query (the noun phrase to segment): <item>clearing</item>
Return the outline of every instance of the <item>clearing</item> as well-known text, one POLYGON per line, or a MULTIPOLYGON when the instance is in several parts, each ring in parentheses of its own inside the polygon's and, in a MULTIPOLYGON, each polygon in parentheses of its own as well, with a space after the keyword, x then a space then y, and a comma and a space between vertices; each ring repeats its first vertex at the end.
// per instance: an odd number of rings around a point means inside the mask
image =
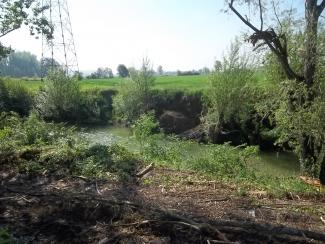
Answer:
POLYGON ((225 184, 215 181, 209 181, 196 173, 190 171, 182 172, 160 167, 155 167, 142 177, 137 177, 135 171, 133 178, 129 181, 92 180, 81 177, 64 174, 60 175, 49 175, 45 172, 41 175, 33 176, 21 175, 6 171, 0 172, 1 177, 0 200, 0 226, 8 226, 10 231, 19 243, 150 243, 154 244, 173 243, 325 243, 325 224, 321 218, 325 213, 325 196, 297 196, 290 194, 282 199, 276 199, 262 192, 252 192, 241 196, 235 186, 225 184))

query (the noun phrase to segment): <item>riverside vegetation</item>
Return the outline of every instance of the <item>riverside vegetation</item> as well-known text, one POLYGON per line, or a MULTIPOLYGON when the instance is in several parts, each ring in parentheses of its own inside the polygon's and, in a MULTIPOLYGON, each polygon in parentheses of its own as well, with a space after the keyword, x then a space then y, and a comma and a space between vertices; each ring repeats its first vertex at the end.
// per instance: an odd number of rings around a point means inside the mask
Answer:
MULTIPOLYGON (((325 7, 325 1, 305 1, 305 20, 293 21, 293 10, 277 15, 277 5, 269 6, 267 1, 226 1, 229 10, 254 32, 245 38, 261 51, 257 58, 245 51, 243 43, 236 39, 222 60, 215 63, 214 69, 209 76, 192 76, 195 72, 178 72, 179 77, 156 77, 149 60, 144 58, 140 70, 119 65, 119 74, 126 78, 118 80, 79 81, 80 72, 69 78, 60 67, 45 71, 46 81, 23 81, 2 77, 0 83, 0 243, 301 243, 325 243, 324 229, 325 197, 320 191, 314 178, 319 177, 320 183, 325 183, 325 146, 324 45, 325 32, 319 18, 325 7), (258 150, 292 151, 298 156, 301 176, 309 176, 300 180, 297 176, 283 177, 261 174, 254 166, 258 150), (130 127, 139 150, 132 150, 122 143, 98 144, 90 142, 79 132, 80 126, 93 125, 115 124, 130 127), (259 11, 261 24, 258 28, 241 14, 247 5, 249 13, 259 11), (190 153, 198 142, 203 150, 197 154, 190 153), (268 9, 272 9, 276 17, 264 18, 268 9), (265 43, 270 50, 260 49, 265 43)), ((1 4, 3 15, 0 21, 1 38, 25 24, 32 35, 43 34, 51 40, 54 26, 42 15, 44 10, 33 0, 3 0, 1 4)), ((0 59, 6 58, 13 51, 0 42, 0 59)), ((112 77, 112 70, 106 69, 95 72, 92 77, 112 77)), ((9 59, 1 61, 1 70, 12 75, 9 59)), ((10 57, 14 59, 30 56, 27 52, 10 57)), ((24 64, 13 73, 23 71, 24 64)), ((32 73, 41 72, 36 66, 32 73)))
MULTIPOLYGON (((139 155, 135 156, 148 162, 153 161, 159 164, 174 168, 194 170, 223 180, 238 182, 245 190, 252 188, 267 190, 271 194, 282 195, 288 192, 305 193, 317 193, 317 188, 306 185, 297 178, 275 178, 256 175, 249 162, 252 158, 257 156, 257 145, 264 146, 273 145, 277 140, 289 148, 295 148, 289 139, 284 140, 285 136, 279 132, 280 128, 276 126, 272 117, 262 117, 265 109, 273 101, 269 101, 279 89, 277 84, 267 87, 259 85, 249 61, 246 57, 240 56, 240 43, 236 42, 232 45, 228 55, 223 62, 222 71, 216 71, 210 75, 210 90, 205 93, 197 93, 203 108, 198 108, 195 114, 196 126, 200 123, 200 117, 202 112, 201 122, 204 126, 204 141, 220 143, 220 133, 227 131, 237 131, 236 139, 222 145, 206 144, 206 154, 195 158, 181 156, 180 148, 185 147, 194 142, 183 140, 168 136, 169 140, 173 140, 175 144, 171 145, 161 143, 163 134, 154 132, 160 131, 158 122, 154 122, 164 112, 162 107, 175 109, 186 114, 186 107, 170 107, 180 93, 176 91, 158 91, 154 89, 155 79, 150 67, 150 63, 146 58, 140 71, 132 71, 129 79, 124 80, 116 91, 94 90, 82 91, 78 82, 66 76, 60 71, 50 74, 44 86, 36 93, 31 92, 22 82, 14 81, 1 81, 1 107, 3 111, 13 111, 26 118, 18 119, 17 115, 13 116, 12 124, 19 123, 17 128, 2 124, 3 145, 9 145, 6 140, 16 142, 11 136, 15 134, 22 134, 26 132, 17 132, 31 125, 30 120, 35 124, 38 120, 45 133, 47 123, 42 121, 64 122, 72 124, 101 124, 114 121, 127 125, 133 124, 135 136, 143 148, 139 155), (33 111, 31 117, 28 117, 29 111, 33 111)), ((321 110, 314 109, 309 116, 320 119, 313 130, 321 136, 321 110)), ((102 167, 94 161, 85 158, 84 165, 100 174, 102 167)), ((319 166, 313 164, 312 168, 305 167, 301 169, 313 176, 317 176, 319 166)), ((278 123, 286 117, 280 114, 281 109, 269 112, 279 117, 278 123)), ((187 92, 179 95, 184 99, 184 97, 197 96, 192 92, 187 92)), ((11 146, 13 152, 21 146, 20 142, 11 146)), ((4 113, 3 118, 11 117, 9 113, 4 113)), ((306 118, 306 125, 302 125, 307 129, 308 118, 306 118)), ((39 141, 45 136, 41 132, 39 141)), ((56 140, 44 143, 49 145, 56 140)), ((38 138, 38 133, 33 137, 38 138)), ((316 107, 322 108, 321 104, 316 107)), ((127 152, 127 149, 121 151, 127 152)))
MULTIPOLYGON (((4 196, 0 208, 8 212, 8 218, 0 219, 0 223, 9 228, 1 230, 0 241, 14 242, 23 238, 34 238, 57 242, 68 240, 72 242, 91 242, 105 239, 108 232, 117 240, 132 241, 131 237, 120 234, 115 237, 114 233, 125 232, 131 218, 142 226, 151 234, 154 228, 155 236, 172 236, 170 240, 185 241, 191 239, 193 243, 214 238, 216 232, 222 227, 228 237, 220 236, 219 240, 244 240, 248 243, 257 237, 253 234, 241 237, 233 231, 233 225, 241 226, 242 230, 248 229, 255 231, 259 228, 266 228, 263 233, 268 233, 267 227, 260 225, 248 227, 239 223, 211 223, 207 230, 197 226, 208 220, 193 220, 153 208, 146 205, 145 191, 155 191, 154 202, 160 204, 168 204, 162 199, 156 197, 176 189, 189 195, 198 190, 189 188, 192 184, 207 184, 202 192, 216 191, 216 189, 228 189, 220 194, 220 201, 233 201, 237 196, 242 199, 237 208, 253 197, 250 208, 258 208, 262 215, 272 218, 279 212, 266 212, 260 207, 271 203, 260 202, 259 198, 265 199, 317 199, 322 202, 322 195, 318 193, 318 188, 308 185, 296 177, 273 177, 259 174, 250 162, 258 155, 257 139, 272 133, 271 144, 279 137, 272 122, 259 123, 256 96, 265 96, 265 93, 256 94, 260 87, 256 86, 251 71, 215 73, 211 75, 210 80, 212 88, 204 97, 197 92, 159 91, 152 89, 155 80, 147 60, 141 69, 133 73, 117 91, 82 91, 78 83, 59 71, 49 75, 44 87, 36 93, 32 93, 22 84, 1 81, 1 103, 2 112, 0 118, 0 158, 2 181, 6 187, 0 191, 4 196), (203 129, 205 138, 204 153, 195 155, 184 152, 196 142, 165 134, 159 126, 165 108, 181 111, 194 121, 193 125, 199 124, 201 112, 205 111, 202 120, 208 129, 203 129), (132 127, 134 137, 140 146, 138 152, 131 151, 123 144, 100 145, 89 143, 72 124, 99 124, 111 121, 132 127), (240 131, 240 142, 233 141, 220 145, 207 143, 217 137, 218 133, 235 129, 240 131), (141 169, 153 163, 156 172, 151 176, 142 178, 141 169), (180 226, 186 234, 182 236, 178 230, 180 223, 190 223, 196 230, 192 237, 186 226, 180 226), (38 221, 18 218, 16 212, 22 211, 31 216, 38 216, 38 221), (40 208, 42 203, 52 207, 43 215, 34 212, 34 208, 40 208), (240 103, 242 113, 236 110, 236 95, 248 93, 240 103), (93 220, 109 223, 104 229, 98 226, 93 228, 93 220), (225 106, 209 107, 214 98, 220 100, 225 106), (165 223, 171 223, 171 230, 164 230, 165 223), (18 202, 27 198, 22 210, 18 202), (229 85, 218 91, 223 81, 229 85), (214 188, 209 186, 209 182, 214 182, 214 188), (128 201, 138 201, 138 205, 128 201), (25 182, 24 187, 18 182, 25 182), (243 74, 247 79, 241 79, 243 74), (132 109, 136 103, 137 109, 132 109)), ((289 222, 290 226, 304 223, 305 214, 319 216, 324 209, 318 205, 314 208, 312 202, 306 207, 296 206, 292 209, 287 209, 282 213, 287 216, 290 211, 299 212, 299 221, 289 222)), ((198 198, 194 195, 189 197, 204 209, 219 213, 216 209, 212 210, 211 199, 205 199, 206 193, 198 198)), ((283 229, 288 238, 299 238, 292 229, 283 229)), ((311 238, 324 239, 313 232, 304 232, 311 238)), ((135 228, 137 238, 147 238, 135 228)), ((183 201, 185 196, 174 199, 175 202, 183 201)), ((320 230, 319 224, 313 224, 314 230, 320 230)), ((228 214, 239 211, 231 207, 228 214)), ((265 240, 262 234, 258 239, 265 240)))

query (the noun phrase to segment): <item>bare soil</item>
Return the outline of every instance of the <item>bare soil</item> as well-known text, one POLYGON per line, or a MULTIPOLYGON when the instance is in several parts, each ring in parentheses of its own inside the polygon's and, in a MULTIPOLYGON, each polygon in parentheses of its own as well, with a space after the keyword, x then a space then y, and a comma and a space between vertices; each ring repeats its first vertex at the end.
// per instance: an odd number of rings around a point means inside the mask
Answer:
POLYGON ((124 182, 93 180, 65 175, 58 176, 48 175, 28 176, 7 172, 0 172, 0 226, 7 226, 18 243, 150 243, 154 244, 163 243, 325 243, 325 223, 320 219, 325 217, 325 196, 297 196, 290 194, 286 197, 281 199, 269 196, 264 192, 250 192, 244 196, 239 194, 238 187, 208 180, 192 172, 180 172, 164 168, 155 168, 139 180, 135 176, 132 181, 124 182))

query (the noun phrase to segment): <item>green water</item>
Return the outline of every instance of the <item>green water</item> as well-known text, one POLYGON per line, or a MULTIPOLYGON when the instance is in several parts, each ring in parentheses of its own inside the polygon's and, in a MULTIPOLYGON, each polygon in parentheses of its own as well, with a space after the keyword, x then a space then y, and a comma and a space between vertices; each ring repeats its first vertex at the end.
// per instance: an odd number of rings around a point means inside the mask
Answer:
MULTIPOLYGON (((289 152, 260 152, 258 158, 255 159, 252 165, 260 174, 276 176, 283 177, 299 175, 299 165, 297 157, 293 153, 289 152)), ((139 145, 132 136, 132 133, 130 129, 122 127, 99 127, 95 128, 82 130, 81 134, 85 136, 91 143, 98 144, 103 144, 108 145, 117 142, 122 143, 126 146, 131 150, 135 151, 139 149, 139 145)), ((184 155, 194 156, 199 155, 205 153, 206 147, 201 145, 197 143, 192 143, 183 148, 184 152, 184 155)))

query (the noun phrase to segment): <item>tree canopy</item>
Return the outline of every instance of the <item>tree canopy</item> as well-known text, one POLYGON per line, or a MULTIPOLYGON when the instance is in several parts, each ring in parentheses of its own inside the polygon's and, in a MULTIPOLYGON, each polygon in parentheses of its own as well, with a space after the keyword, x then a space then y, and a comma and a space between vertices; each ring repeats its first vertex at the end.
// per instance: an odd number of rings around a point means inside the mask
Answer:
POLYGON ((8 57, 4 58, 0 61, 0 74, 5 76, 18 77, 27 77, 40 76, 40 72, 41 70, 40 66, 40 62, 38 61, 36 56, 28 52, 13 52, 15 53, 11 53, 8 57))
POLYGON ((322 53, 319 52, 320 44, 319 40, 320 18, 325 6, 325 0, 320 1, 314 0, 306 0, 304 5, 305 15, 302 19, 302 24, 303 28, 297 28, 297 32, 301 30, 303 46, 300 51, 302 55, 295 55, 299 58, 302 65, 298 70, 294 66, 295 60, 290 59, 289 51, 288 38, 289 34, 283 26, 281 19, 286 18, 288 13, 292 12, 292 7, 282 9, 282 15, 279 11, 281 2, 276 0, 269 1, 255 0, 227 0, 228 9, 238 17, 253 32, 248 34, 247 40, 257 49, 261 48, 266 46, 277 59, 286 77, 292 83, 284 82, 282 102, 276 114, 280 115, 277 122, 282 125, 282 129, 295 138, 300 158, 301 164, 309 166, 311 168, 320 167, 320 179, 322 184, 325 184, 325 137, 324 132, 321 128, 317 130, 317 133, 313 133, 312 125, 315 124, 318 118, 323 121, 324 115, 321 109, 324 105, 324 98, 320 84, 322 82, 317 75, 322 53), (248 18, 245 9, 251 10, 255 11, 259 17, 259 24, 248 18), (271 9, 272 13, 266 14, 271 9), (286 112, 281 114, 281 109, 286 112), (285 104, 282 103, 285 97, 285 104))
POLYGON ((124 64, 120 64, 119 66, 118 64, 117 70, 120 77, 125 77, 129 76, 129 71, 124 64))
MULTIPOLYGON (((30 35, 44 34, 48 39, 52 38, 53 31, 53 27, 50 23, 42 14, 44 10, 48 8, 47 6, 41 6, 39 1, 33 0, 0 0, 0 38, 3 37, 11 32, 16 30, 20 28, 24 25, 28 26, 30 31, 30 35)), ((4 46, 0 41, 0 58, 5 57, 12 52, 12 48, 4 46)))

